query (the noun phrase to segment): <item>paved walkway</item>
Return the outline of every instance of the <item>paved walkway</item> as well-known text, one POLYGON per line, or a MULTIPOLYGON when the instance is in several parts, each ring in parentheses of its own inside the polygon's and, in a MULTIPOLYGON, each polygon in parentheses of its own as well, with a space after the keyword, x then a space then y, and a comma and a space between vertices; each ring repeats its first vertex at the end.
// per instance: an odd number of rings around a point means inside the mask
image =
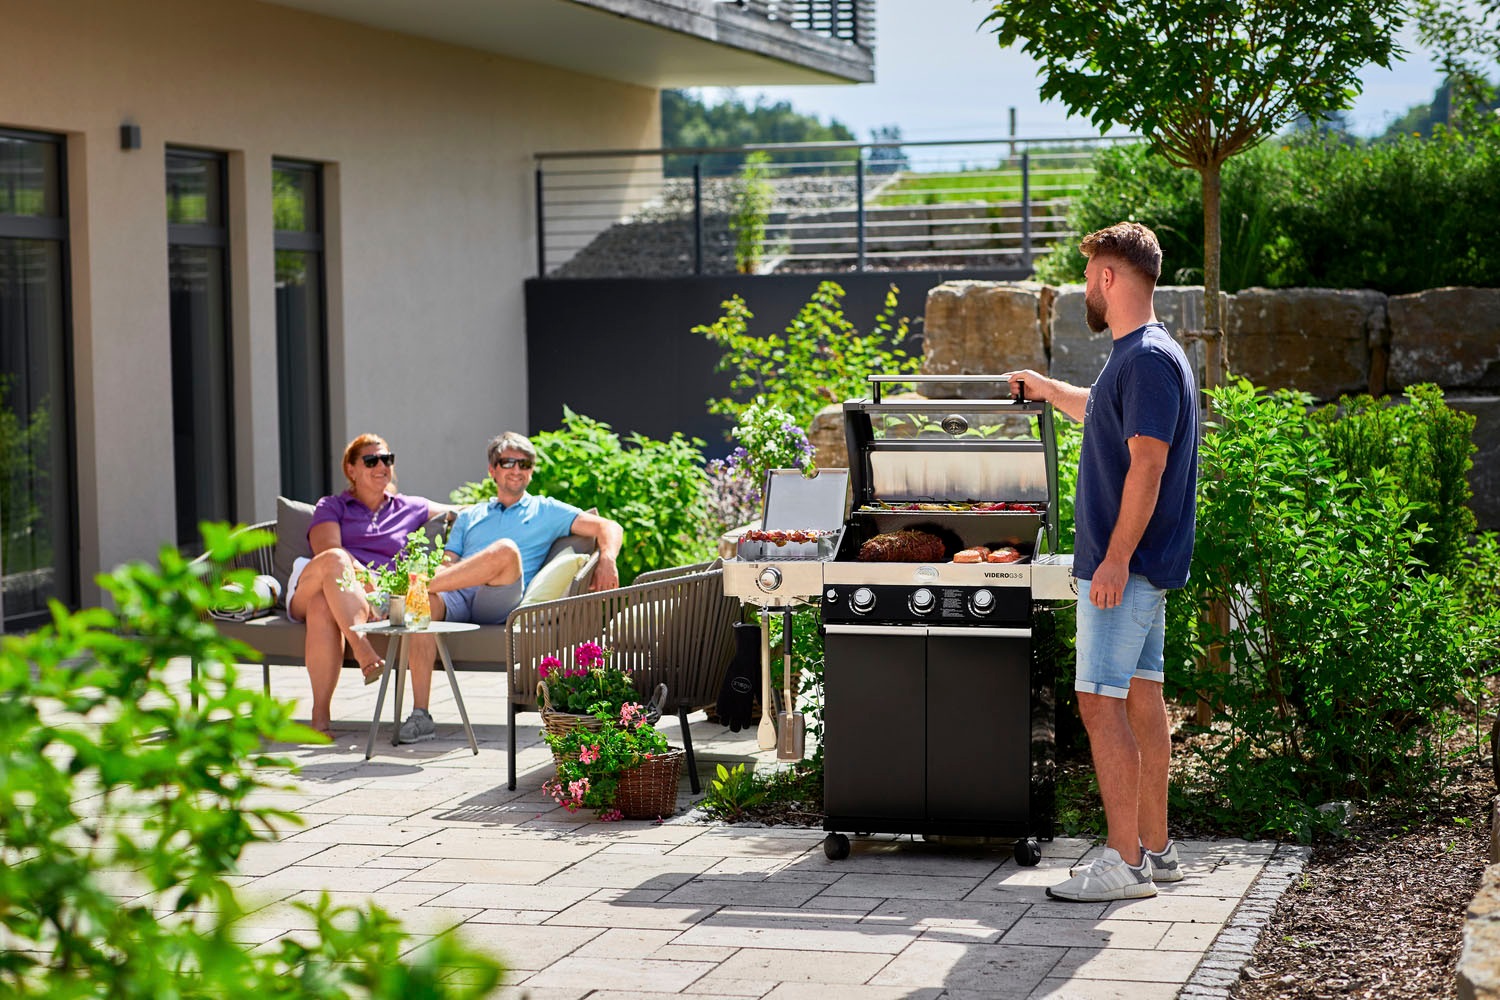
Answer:
MULTIPOLYGON (((534 715, 521 716, 518 790, 506 790, 504 678, 462 673, 460 681, 481 748, 477 757, 468 749, 445 681, 434 678, 436 742, 391 747, 389 699, 373 761, 362 757, 376 691, 347 670, 335 698, 335 746, 283 748, 302 766, 293 791, 269 793, 264 800, 296 810, 307 823, 274 844, 254 845, 243 858, 241 895, 262 905, 244 923, 245 934, 264 942, 305 931, 305 920, 286 904, 328 890, 339 902, 377 901, 420 937, 457 929, 469 942, 500 955, 509 971, 500 995, 511 1000, 604 1000, 658 994, 798 1000, 970 998, 1160 1000, 1177 996, 1274 851, 1272 843, 1181 842, 1188 877, 1151 900, 1091 905, 1050 902, 1042 892, 1092 849, 1086 840, 1045 843, 1039 867, 1019 868, 1006 848, 955 848, 888 836, 856 840, 850 858, 834 863, 823 857, 821 830, 734 827, 695 821, 685 778, 678 816, 665 822, 598 823, 558 808, 539 790, 552 764, 534 715)), ((774 752, 757 752, 753 730, 738 734, 700 720, 692 728, 703 770, 722 760, 774 765, 774 752)), ((285 699, 307 695, 301 668, 272 668, 273 692, 285 699)), ((259 684, 259 668, 246 668, 241 683, 259 684)), ((673 738, 675 720, 661 726, 673 738)))

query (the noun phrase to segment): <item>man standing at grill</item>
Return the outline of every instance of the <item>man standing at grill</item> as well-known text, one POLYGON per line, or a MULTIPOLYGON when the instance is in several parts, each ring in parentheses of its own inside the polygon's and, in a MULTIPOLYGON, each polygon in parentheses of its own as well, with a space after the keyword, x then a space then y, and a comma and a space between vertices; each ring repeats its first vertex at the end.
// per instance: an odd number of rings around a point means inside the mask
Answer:
POLYGON ((1170 734, 1163 694, 1166 591, 1186 584, 1193 550, 1198 449, 1198 411, 1193 372, 1182 349, 1154 315, 1153 298, 1162 252, 1153 231, 1138 223, 1120 223, 1084 237, 1080 248, 1087 257, 1085 300, 1087 325, 1096 333, 1108 330, 1114 340, 1109 358, 1093 386, 1085 389, 1029 371, 1009 373, 1013 383, 1022 378, 1029 397, 1049 402, 1084 425, 1075 507, 1076 531, 1074 574, 1078 581, 1076 690, 1080 714, 1088 733, 1108 826, 1107 845, 1099 858, 1047 892, 1052 898, 1089 902, 1154 896, 1154 884, 1182 878, 1177 851, 1166 830, 1170 734))

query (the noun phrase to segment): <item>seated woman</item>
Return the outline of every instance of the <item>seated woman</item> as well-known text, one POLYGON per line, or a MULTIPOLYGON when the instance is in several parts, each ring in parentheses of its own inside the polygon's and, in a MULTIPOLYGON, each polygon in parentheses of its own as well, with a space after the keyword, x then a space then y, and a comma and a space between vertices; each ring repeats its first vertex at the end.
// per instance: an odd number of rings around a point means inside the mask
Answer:
POLYGON ((341 493, 323 497, 315 506, 308 537, 314 557, 296 559, 288 584, 288 617, 306 623, 305 656, 313 694, 311 727, 326 735, 330 735, 331 701, 348 644, 368 683, 378 680, 385 662, 366 637, 351 630, 372 617, 363 587, 354 585, 356 568, 382 568, 392 565, 408 534, 451 508, 423 498, 396 493, 395 458, 385 440, 374 434, 360 434, 344 450, 342 467, 350 488, 341 493))

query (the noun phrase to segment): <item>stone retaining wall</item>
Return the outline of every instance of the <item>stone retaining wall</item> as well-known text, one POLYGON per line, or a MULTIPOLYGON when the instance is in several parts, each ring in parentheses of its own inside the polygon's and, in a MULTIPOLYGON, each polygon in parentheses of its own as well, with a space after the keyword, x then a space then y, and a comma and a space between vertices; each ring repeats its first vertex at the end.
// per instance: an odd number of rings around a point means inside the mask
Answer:
MULTIPOLYGON (((1225 333, 1229 370, 1261 386, 1298 388, 1327 403, 1344 394, 1398 395, 1407 385, 1429 381, 1442 387, 1451 406, 1476 415, 1474 467, 1470 475, 1475 513, 1481 528, 1500 531, 1500 289, 1445 288, 1392 297, 1368 290, 1300 289, 1272 290, 1255 288, 1224 296, 1225 333)), ((932 288, 926 305, 923 372, 927 374, 992 374, 1028 367, 1075 384, 1090 385, 1109 354, 1110 338, 1086 328, 1081 284, 1055 287, 1026 282, 955 281, 932 288)), ((1202 287, 1162 287, 1156 291, 1155 312, 1174 334, 1203 327, 1202 287)), ((820 464, 833 467, 846 464, 840 413, 835 405, 817 416, 810 431, 820 464)), ((923 390, 930 396, 959 396, 958 388, 933 385, 923 390)), ((1194 341, 1189 347, 1202 377, 1203 347, 1194 341)))

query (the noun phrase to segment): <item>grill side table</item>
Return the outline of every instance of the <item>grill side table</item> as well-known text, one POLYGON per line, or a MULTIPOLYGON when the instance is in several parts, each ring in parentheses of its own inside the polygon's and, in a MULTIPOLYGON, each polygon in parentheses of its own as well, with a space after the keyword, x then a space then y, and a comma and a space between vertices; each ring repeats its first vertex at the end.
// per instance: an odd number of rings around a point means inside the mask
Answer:
POLYGON ((394 639, 394 648, 386 659, 368 738, 366 757, 368 761, 373 755, 373 748, 390 676, 393 670, 396 675, 392 745, 398 745, 405 674, 409 658, 409 637, 413 635, 433 635, 438 653, 446 673, 473 753, 478 754, 477 742, 467 715, 451 659, 444 638, 446 634, 475 630, 479 628, 478 624, 443 621, 433 621, 423 628, 410 628, 403 626, 393 626, 387 621, 381 620, 353 626, 353 630, 369 636, 388 636, 394 639))

